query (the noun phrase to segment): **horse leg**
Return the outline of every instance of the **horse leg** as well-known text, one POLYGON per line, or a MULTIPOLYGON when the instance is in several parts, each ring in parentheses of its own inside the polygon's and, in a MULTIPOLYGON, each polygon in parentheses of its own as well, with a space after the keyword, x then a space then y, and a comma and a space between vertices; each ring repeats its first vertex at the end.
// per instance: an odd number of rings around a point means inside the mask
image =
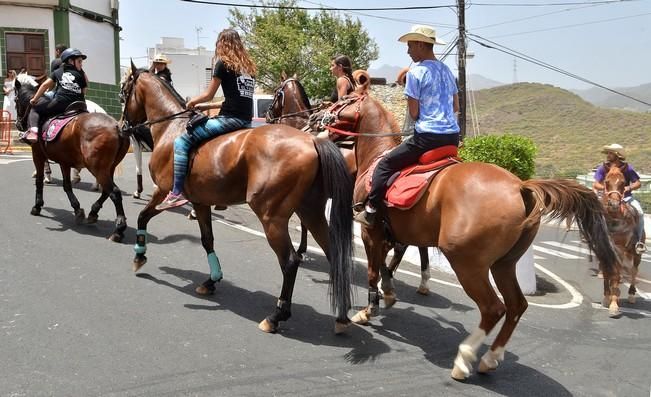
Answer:
POLYGON ((630 277, 631 277, 629 290, 628 291, 628 302, 631 304, 635 304, 636 300, 635 296, 636 292, 637 275, 639 270, 639 265, 641 261, 641 254, 636 253, 633 257, 633 266, 631 266, 630 277))
POLYGON ((41 209, 44 204, 43 194, 44 178, 44 169, 45 157, 40 148, 36 145, 32 145, 32 157, 36 172, 35 181, 36 190, 35 195, 35 203, 31 210, 30 214, 36 216, 40 215, 41 209))
POLYGON ((298 255, 302 257, 302 255, 306 252, 307 248, 307 230, 306 226, 302 223, 301 224, 301 236, 299 245, 296 251, 298 255))
POLYGON ((132 146, 136 164, 137 190, 133 194, 133 198, 141 198, 141 194, 143 190, 142 179, 142 149, 140 145, 133 136, 130 136, 132 146))
POLYGON ((501 262, 499 261, 490 268, 496 285, 502 296, 506 309, 506 313, 505 320, 498 334, 490 348, 482 357, 479 364, 478 373, 486 373, 496 369, 500 362, 504 360, 505 347, 509 340, 524 312, 526 311, 528 304, 519 286, 516 275, 516 261, 507 261, 501 262))
MULTIPOLYGON (((298 211, 299 218, 301 219, 301 224, 305 226, 305 231, 309 230, 315 241, 322 249, 328 261, 332 260, 330 253, 328 224, 324 214, 325 201, 322 207, 317 207, 320 209, 302 211, 298 211)), ((347 313, 337 313, 337 318, 335 324, 335 334, 342 334, 350 325, 350 321, 347 316, 347 313)))
POLYGON ((153 191, 151 199, 139 214, 137 222, 138 226, 136 233, 136 242, 134 246, 135 256, 133 262, 133 271, 136 272, 147 262, 146 252, 147 230, 146 231, 147 225, 151 218, 159 214, 161 211, 155 209, 155 206, 163 200, 167 192, 160 189, 157 186, 153 191))
POLYGON ((383 262, 380 266, 381 287, 385 304, 385 308, 391 308, 397 300, 397 297, 395 291, 395 286, 393 280, 394 275, 405 253, 408 246, 400 243, 395 243, 393 249, 393 256, 388 266, 383 262))
POLYGON ((269 244, 276 254, 283 276, 283 282, 280 296, 277 302, 277 305, 273 313, 260 322, 258 328, 263 331, 268 333, 272 333, 276 332, 280 321, 287 321, 291 316, 291 303, 297 272, 301 259, 294 250, 288 230, 288 218, 277 216, 264 216, 259 218, 263 221, 263 225, 267 239, 269 244))
POLYGON ((62 173, 63 179, 63 188, 65 192, 74 211, 75 217, 75 223, 80 224, 84 222, 85 218, 85 213, 83 209, 82 209, 78 200, 74 194, 70 175, 70 171, 71 167, 67 165, 60 164, 60 168, 62 173))
POLYGON ((427 247, 418 247, 419 251, 421 266, 421 281, 419 286, 416 292, 422 295, 428 295, 430 290, 429 291, 428 282, 430 278, 429 257, 429 252, 427 247))
POLYGON ((362 241, 363 239, 368 262, 367 273, 369 289, 368 290, 368 306, 357 313, 350 319, 357 324, 367 324, 373 316, 379 315, 379 302, 380 294, 378 289, 378 285, 381 267, 385 262, 388 251, 384 239, 384 235, 381 227, 377 226, 373 228, 362 227, 362 241))
POLYGON ((451 372, 451 378, 458 380, 464 380, 469 376, 473 364, 476 359, 476 353, 487 336, 497 323, 504 315, 506 311, 504 304, 499 299, 490 284, 488 276, 489 264, 479 263, 481 255, 473 257, 457 257, 446 254, 465 292, 478 306, 481 316, 479 327, 472 332, 459 346, 457 355, 454 361, 454 366, 451 372))
MULTIPOLYGON (((121 191, 118 186, 111 181, 110 185, 112 188, 109 196, 115 207, 116 211, 116 217, 114 230, 108 238, 110 240, 116 242, 121 242, 124 237, 124 232, 127 227, 126 217, 123 206, 123 201, 121 191)), ((105 190, 104 184, 101 184, 102 188, 102 196, 105 190)))
POLYGON ((610 317, 618 317, 621 313, 618 302, 620 294, 620 275, 616 273, 610 275, 604 274, 604 296, 603 305, 608 307, 610 317))
POLYGON ((195 289, 195 292, 200 295, 209 295, 215 292, 215 283, 221 281, 223 274, 219 260, 214 251, 214 237, 212 228, 211 207, 208 205, 193 204, 193 206, 199 226, 201 234, 201 243, 207 255, 207 258, 210 270, 210 275, 208 279, 195 289))

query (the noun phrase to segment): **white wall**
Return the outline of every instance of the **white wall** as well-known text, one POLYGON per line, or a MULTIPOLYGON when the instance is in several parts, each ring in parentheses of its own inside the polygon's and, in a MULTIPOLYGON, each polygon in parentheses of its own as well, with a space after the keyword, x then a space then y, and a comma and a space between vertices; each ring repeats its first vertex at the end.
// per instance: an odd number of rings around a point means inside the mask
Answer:
MULTIPOLYGON (((49 43, 54 43, 54 28, 53 15, 50 9, 0 5, 0 26, 7 28, 15 27, 20 28, 47 29, 49 43)), ((50 52, 49 56, 54 58, 54 44, 50 44, 50 52)), ((50 4, 50 2, 38 2, 50 4)))
POLYGON ((2 1, 5 3, 23 4, 30 5, 43 5, 54 6, 58 6, 59 1, 57 0, 33 0, 21 1, 18 0, 14 1, 2 1))
POLYGON ((197 56, 177 54, 166 55, 173 62, 167 66, 172 73, 173 84, 175 88, 184 98, 188 96, 192 97, 197 95, 202 92, 206 87, 206 74, 205 69, 211 67, 211 56, 197 56))
POLYGON ((99 22, 95 22, 75 14, 70 14, 69 18, 70 26, 70 47, 76 47, 89 57, 84 63, 84 68, 90 81, 107 84, 117 84, 115 73, 116 68, 115 61, 114 30, 113 26, 107 23, 99 22))
POLYGON ((76 6, 99 14, 105 16, 111 16, 110 3, 112 2, 109 0, 71 0, 70 3, 72 6, 76 6))

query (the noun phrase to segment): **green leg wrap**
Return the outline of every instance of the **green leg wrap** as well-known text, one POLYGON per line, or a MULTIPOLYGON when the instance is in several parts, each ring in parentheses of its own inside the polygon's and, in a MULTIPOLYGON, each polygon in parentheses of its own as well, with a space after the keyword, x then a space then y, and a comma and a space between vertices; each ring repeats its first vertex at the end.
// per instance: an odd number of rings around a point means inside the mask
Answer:
POLYGON ((212 281, 220 281, 223 277, 223 275, 220 264, 215 252, 212 252, 207 255, 208 261, 210 268, 210 277, 212 281))
POLYGON ((147 231, 142 229, 138 229, 136 233, 136 243, 134 246, 134 250, 136 254, 142 254, 146 253, 147 233, 147 231))

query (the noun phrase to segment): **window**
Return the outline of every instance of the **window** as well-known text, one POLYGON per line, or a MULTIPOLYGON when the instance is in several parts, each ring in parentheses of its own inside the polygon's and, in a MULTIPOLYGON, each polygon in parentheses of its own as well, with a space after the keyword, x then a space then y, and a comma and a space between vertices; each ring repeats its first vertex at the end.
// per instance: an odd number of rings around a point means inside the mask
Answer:
POLYGON ((18 72, 24 67, 28 73, 34 76, 39 76, 47 73, 45 62, 44 36, 40 34, 6 33, 5 36, 6 50, 7 68, 16 70, 18 72))

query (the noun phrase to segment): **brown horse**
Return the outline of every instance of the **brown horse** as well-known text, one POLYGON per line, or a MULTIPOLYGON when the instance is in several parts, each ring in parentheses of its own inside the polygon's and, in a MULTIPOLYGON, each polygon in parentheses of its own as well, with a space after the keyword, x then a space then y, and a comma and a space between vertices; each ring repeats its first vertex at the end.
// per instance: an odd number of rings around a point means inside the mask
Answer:
MULTIPOLYGON (((554 218, 576 217, 581 230, 603 265, 605 273, 613 274, 616 254, 609 239, 602 205, 592 191, 573 181, 559 180, 533 180, 523 181, 502 168, 487 163, 460 163, 443 169, 429 186, 419 202, 409 210, 387 209, 384 213, 394 239, 404 244, 438 247, 448 260, 465 292, 478 306, 481 316, 480 324, 460 345, 451 375, 455 379, 466 379, 469 375, 478 350, 488 335, 502 317, 507 317, 495 340, 480 362, 478 372, 487 372, 495 369, 504 358, 505 347, 517 324, 528 305, 516 278, 516 263, 533 241, 544 214, 554 218), (489 271, 505 302, 500 301, 489 280, 489 271)), ((374 160, 397 145, 397 139, 389 133, 397 133, 399 129, 392 115, 371 97, 366 97, 360 105, 356 132, 363 133, 357 137, 356 150, 358 173, 355 189, 355 200, 361 202, 366 198, 365 184, 366 172, 374 160)), ((369 305, 353 317, 353 322, 366 323, 376 314, 379 303, 377 286, 380 268, 387 254, 383 222, 377 222, 373 228, 363 228, 362 235, 368 261, 369 305)), ((341 113, 340 117, 349 120, 355 119, 355 106, 350 106, 341 113)))
MULTIPOLYGON (((271 124, 276 123, 286 124, 314 134, 310 121, 310 117, 317 109, 312 108, 305 90, 299 80, 294 76, 290 78, 285 78, 274 91, 274 98, 266 113, 266 121, 271 124)), ((381 269, 382 273, 384 297, 386 306, 390 306, 395 303, 394 294, 393 277, 408 247, 409 246, 398 243, 393 243, 394 254, 389 265, 383 264, 381 269)), ((428 252, 426 247, 420 247, 419 251, 421 263, 421 283, 417 289, 418 293, 425 295, 429 293, 428 281, 430 277, 428 252)), ((366 71, 356 70, 353 74, 357 84, 360 94, 367 93, 369 89, 370 77, 366 71)), ((354 178, 356 174, 356 167, 355 152, 349 148, 340 148, 354 178)), ((301 226, 301 239, 296 252, 302 255, 306 251, 307 243, 306 228, 301 226)), ((321 117, 317 115, 313 121, 321 117)))
MULTIPOLYGON (((113 241, 121 241, 127 226, 120 189, 114 183, 114 171, 125 156, 129 148, 129 137, 122 134, 115 119, 103 113, 81 113, 64 127, 55 141, 45 143, 41 140, 32 145, 32 156, 36 171, 36 193, 35 204, 31 210, 31 215, 39 215, 44 202, 43 197, 43 182, 44 164, 50 160, 59 163, 63 177, 63 188, 74 210, 76 223, 95 223, 98 218, 98 213, 106 199, 110 197, 116 208, 115 228, 108 238, 113 241), (102 190, 99 198, 92 206, 87 219, 73 191, 70 175, 71 168, 87 168, 95 177, 102 190)), ((17 128, 23 132, 26 128, 26 120, 31 108, 29 101, 39 87, 27 81, 16 81, 17 128)))
MULTIPOLYGON (((312 234, 325 253, 330 263, 331 306, 337 313, 336 332, 341 332, 349 323, 347 312, 351 306, 352 238, 352 210, 350 206, 352 195, 352 182, 340 152, 332 143, 317 141, 311 136, 284 124, 241 130, 217 137, 199 146, 195 151, 187 177, 184 192, 195 208, 201 234, 201 242, 207 254, 211 275, 196 291, 201 294, 211 293, 222 276, 220 264, 214 251, 210 209, 214 205, 224 206, 247 203, 261 222, 269 244, 275 253, 283 275, 283 285, 275 310, 259 324, 259 328, 267 333, 276 331, 278 324, 291 316, 291 301, 300 258, 293 249, 288 230, 289 219, 295 212, 312 234), (333 200, 330 225, 326 221, 324 210, 328 196, 333 200)), ((158 78, 146 70, 138 70, 132 65, 133 72, 122 85, 122 95, 125 100, 123 120, 136 126, 148 119, 154 141, 154 148, 149 162, 150 174, 156 185, 151 200, 139 214, 134 271, 140 269, 146 262, 146 228, 150 219, 161 212, 154 208, 171 188, 173 179, 173 140, 185 131, 187 118, 179 119, 174 116, 184 114, 185 101, 158 78)))
MULTIPOLYGON (((624 200, 626 181, 623 170, 613 165, 608 170, 604 180, 605 190, 601 196, 603 205, 606 210, 606 219, 610 235, 618 255, 616 271, 608 277, 604 276, 604 292, 603 305, 609 308, 609 314, 614 317, 621 314, 618 303, 620 292, 621 273, 627 273, 631 279, 628 294, 628 302, 634 305, 635 299, 637 274, 642 255, 636 252, 635 245, 640 239, 637 234, 638 218, 636 209, 624 200)), ((600 262, 600 268, 604 267, 600 262)))

